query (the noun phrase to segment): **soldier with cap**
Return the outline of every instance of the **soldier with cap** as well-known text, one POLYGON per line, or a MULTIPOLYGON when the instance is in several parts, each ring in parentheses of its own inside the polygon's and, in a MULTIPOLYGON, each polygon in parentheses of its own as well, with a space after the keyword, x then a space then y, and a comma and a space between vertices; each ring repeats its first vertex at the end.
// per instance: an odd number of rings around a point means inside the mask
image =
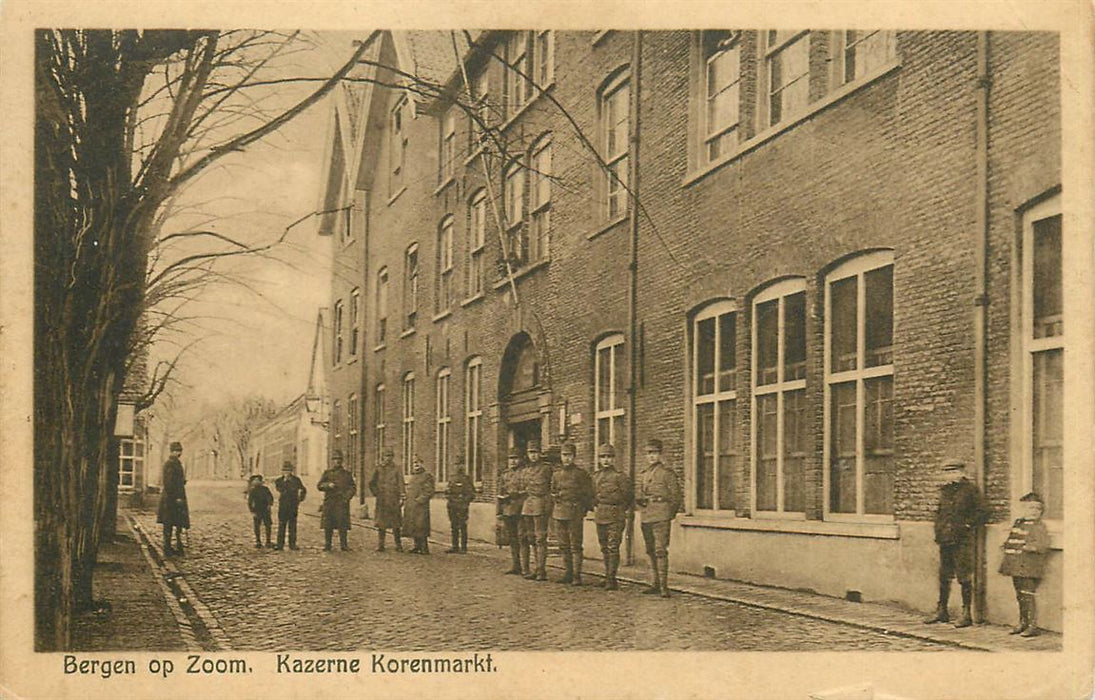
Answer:
POLYGON ((521 453, 519 448, 515 446, 509 449, 506 470, 500 475, 496 509, 497 517, 501 519, 507 533, 512 560, 512 564, 505 574, 520 574, 529 572, 529 560, 527 547, 522 545, 521 513, 523 502, 521 494, 521 453))
POLYGON ((294 474, 294 466, 291 461, 287 460, 283 462, 282 473, 275 481, 275 487, 278 492, 278 530, 275 550, 283 550, 288 529, 289 550, 297 550, 297 520, 299 504, 305 499, 307 491, 301 479, 294 474))
POLYGON ((458 455, 455 464, 455 474, 449 478, 446 491, 447 510, 451 528, 452 546, 446 553, 467 553, 467 525, 470 502, 475 499, 476 492, 474 484, 464 468, 464 455, 458 455))
POLYGON ((659 595, 669 598, 668 579, 668 550, 671 522, 681 507, 682 496, 677 477, 662 461, 663 447, 661 440, 650 438, 645 445, 648 465, 639 479, 639 494, 635 500, 640 509, 643 535, 653 574, 653 583, 642 593, 659 595))
POLYGON ((350 473, 343 468, 343 456, 341 450, 334 449, 331 456, 331 467, 324 471, 316 487, 325 494, 321 514, 321 526, 325 534, 325 551, 332 551, 332 536, 335 529, 339 529, 340 546, 343 551, 348 551, 348 531, 351 527, 350 518, 350 501, 356 493, 356 485, 350 473))
POLYGON ((404 534, 413 538, 415 545, 409 552, 420 554, 429 554, 428 539, 430 532, 430 501, 434 492, 434 476, 427 472, 421 459, 415 455, 412 461, 412 471, 406 490, 406 502, 404 512, 404 534))
POLYGON ((959 629, 972 625, 971 606, 973 595, 972 577, 975 564, 975 546, 977 529, 988 520, 988 509, 977 486, 967 478, 965 463, 960 459, 945 459, 942 466, 944 483, 941 487, 939 504, 934 519, 935 542, 939 545, 940 556, 938 580, 939 590, 937 607, 934 615, 923 621, 927 624, 949 621, 948 601, 950 590, 950 579, 955 576, 960 584, 962 600, 962 615, 954 626, 959 629))
POLYGON ((584 516, 590 509, 593 496, 592 480, 587 472, 575 464, 576 448, 571 442, 561 446, 560 456, 563 465, 552 474, 551 493, 553 504, 552 517, 564 562, 566 571, 560 582, 581 585, 581 575, 583 559, 583 532, 584 516))
POLYGON ((390 448, 384 448, 380 461, 369 482, 369 488, 376 498, 376 511, 374 523, 377 529, 378 537, 377 551, 385 551, 386 530, 392 528, 396 551, 402 552, 401 531, 403 523, 402 510, 405 499, 405 482, 401 472, 394 462, 394 451, 390 448))
POLYGON ((169 448, 169 457, 164 463, 162 473, 163 484, 157 512, 157 521, 163 525, 163 552, 165 557, 183 553, 182 530, 190 527, 188 504, 185 488, 186 480, 184 470, 180 460, 183 449, 180 442, 171 442, 169 448), (171 546, 172 534, 174 530, 175 548, 171 546))
POLYGON ((529 440, 526 451, 528 462, 522 471, 521 489, 525 497, 521 510, 522 520, 525 530, 525 538, 535 555, 535 569, 525 574, 525 579, 546 581, 547 537, 548 520, 551 509, 550 493, 552 474, 551 464, 541 459, 540 442, 533 440, 529 440))
POLYGON ((620 545, 629 509, 633 506, 634 494, 632 481, 628 476, 617 471, 614 463, 615 453, 613 445, 606 443, 598 448, 599 469, 594 476, 594 517, 605 568, 605 576, 604 587, 608 590, 618 590, 618 584, 616 576, 620 561, 620 545))

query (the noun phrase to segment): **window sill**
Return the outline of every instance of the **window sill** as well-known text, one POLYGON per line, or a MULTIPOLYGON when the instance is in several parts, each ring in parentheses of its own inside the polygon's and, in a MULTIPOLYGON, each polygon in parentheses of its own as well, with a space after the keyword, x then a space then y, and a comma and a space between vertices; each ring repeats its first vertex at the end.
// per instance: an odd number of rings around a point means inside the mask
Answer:
POLYGON ((597 46, 605 40, 614 30, 598 30, 595 34, 591 42, 591 46, 597 46))
POLYGON ((471 297, 465 299, 460 302, 460 306, 463 308, 483 299, 485 295, 481 291, 475 295, 471 297))
POLYGON ((629 212, 625 212, 625 213, 608 222, 601 227, 587 234, 586 235, 587 240, 592 240, 602 235, 615 228, 629 219, 629 212))
POLYGON ((801 114, 767 128, 746 141, 739 144, 738 148, 725 156, 700 166, 687 173, 681 183, 682 187, 688 187, 728 164, 740 158, 768 141, 789 130, 854 93, 897 70, 901 65, 898 59, 853 82, 845 84, 809 106, 801 114))
POLYGON ((451 317, 453 312, 451 308, 435 314, 432 318, 432 322, 436 323, 445 319, 451 317))
POLYGON ((508 285, 511 278, 516 281, 525 277, 540 269, 547 267, 550 263, 550 258, 546 258, 542 260, 513 272, 512 276, 505 277, 493 283, 493 289, 498 290, 508 285))
POLYGON ((540 90, 523 105, 500 126, 500 131, 504 132, 539 100, 544 94, 553 89, 555 84, 553 78, 551 82, 540 90))
POLYGON ((387 204, 390 206, 394 204, 395 202, 407 189, 404 185, 390 197, 387 204))
POLYGON ((410 337, 416 333, 416 328, 411 328, 404 330, 400 335, 401 339, 410 337))
POLYGON ((713 515, 688 515, 680 517, 679 522, 682 527, 690 527, 714 529, 833 536, 894 540, 900 539, 900 528, 896 522, 883 523, 819 521, 800 519, 758 517, 754 518, 744 518, 713 515))
POLYGON ((451 185, 455 183, 455 176, 449 176, 446 180, 441 183, 433 192, 434 196, 437 196, 441 194, 451 185))
POLYGON ((386 349, 386 343, 381 343, 381 344, 374 346, 373 350, 374 352, 378 352, 382 351, 386 349))

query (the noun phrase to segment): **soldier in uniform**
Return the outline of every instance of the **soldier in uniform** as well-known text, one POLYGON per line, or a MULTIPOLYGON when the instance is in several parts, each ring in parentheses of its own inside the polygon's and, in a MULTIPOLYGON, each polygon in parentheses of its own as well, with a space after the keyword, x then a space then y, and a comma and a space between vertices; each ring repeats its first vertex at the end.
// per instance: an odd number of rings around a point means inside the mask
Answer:
POLYGON ((553 504, 552 518, 556 533, 564 560, 566 571, 560 582, 581 585, 581 575, 583 559, 583 527, 584 517, 590 508, 593 495, 592 480, 586 471, 575 464, 575 446, 569 442, 561 447, 560 456, 563 466, 553 472, 551 490, 553 504))
POLYGON ((614 461, 615 453, 613 445, 605 443, 598 448, 599 469, 594 476, 594 516, 605 568, 605 576, 604 587, 608 590, 618 590, 616 575, 620 561, 620 545, 629 510, 633 504, 634 493, 631 479, 615 469, 614 461))
POLYGON ((183 449, 180 442, 172 442, 169 447, 170 456, 164 463, 162 473, 163 485, 158 507, 157 520, 163 527, 163 552, 165 557, 183 553, 182 530, 190 527, 188 504, 185 488, 186 480, 184 470, 180 460, 183 449), (172 532, 174 530, 175 548, 171 547, 172 532))
POLYGON ((376 470, 370 480, 369 487, 376 498, 376 511, 374 523, 378 533, 377 551, 385 551, 386 529, 392 528, 396 551, 402 552, 401 531, 403 522, 402 509, 405 499, 405 483, 401 472, 394 462, 394 451, 390 448, 385 448, 376 470))
POLYGON ((446 491, 447 509, 450 525, 452 540, 451 548, 445 553, 467 553, 467 525, 470 502, 475 499, 476 491, 471 478, 465 471, 464 466, 465 461, 463 455, 458 455, 455 464, 455 474, 450 477, 446 491))
POLYGON ((525 538, 535 555, 535 569, 525 574, 525 579, 546 581, 547 535, 548 520, 551 509, 550 493, 552 472, 551 464, 541 459, 540 443, 532 439, 527 446, 528 464, 524 467, 521 481, 523 493, 525 497, 521 512, 523 524, 525 528, 525 538))
POLYGON ((960 583, 963 609, 961 616, 954 626, 959 629, 972 625, 971 608, 973 593, 972 576, 975 564, 975 545, 977 529, 988 520, 988 512, 978 487, 966 477, 965 463, 959 459, 946 459, 942 467, 945 482, 941 487, 939 504, 934 520, 935 542, 939 545, 940 559, 938 580, 939 584, 939 597, 935 614, 923 621, 927 624, 949 621, 948 601, 950 590, 950 579, 955 576, 960 583))
POLYGON ((500 476, 496 510, 498 518, 502 519, 508 537, 512 560, 512 564, 505 574, 517 574, 528 573, 528 549, 522 546, 521 512, 523 501, 521 494, 521 452, 515 445, 509 449, 507 468, 500 476), (525 554, 522 559, 522 549, 525 554))
POLYGON ((671 522, 680 509, 682 500, 680 487, 675 473, 662 463, 663 446, 660 440, 651 438, 647 441, 646 450, 648 465, 639 479, 639 494, 635 500, 640 509, 644 540, 653 571, 653 583, 642 593, 659 595, 669 598, 668 579, 668 550, 671 522))
POLYGON ((351 527, 350 518, 350 501, 356 493, 356 485, 350 473, 343 468, 343 456, 341 450, 334 449, 331 458, 331 467, 324 471, 316 487, 325 494, 321 514, 321 525, 325 534, 325 551, 331 551, 333 530, 338 529, 341 549, 348 552, 348 531, 351 527))
POLYGON ((420 554, 429 554, 428 539, 430 532, 430 501, 434 492, 434 476, 426 471, 422 461, 416 455, 413 459, 412 471, 406 491, 406 500, 404 514, 404 534, 413 538, 415 545, 409 552, 420 554))
POLYGON ((307 491, 301 479, 294 474, 294 464, 287 460, 283 463, 282 474, 275 481, 275 487, 279 494, 278 503, 278 532, 275 550, 284 550, 286 532, 288 529, 289 548, 297 551, 297 521, 299 504, 305 499, 307 491))

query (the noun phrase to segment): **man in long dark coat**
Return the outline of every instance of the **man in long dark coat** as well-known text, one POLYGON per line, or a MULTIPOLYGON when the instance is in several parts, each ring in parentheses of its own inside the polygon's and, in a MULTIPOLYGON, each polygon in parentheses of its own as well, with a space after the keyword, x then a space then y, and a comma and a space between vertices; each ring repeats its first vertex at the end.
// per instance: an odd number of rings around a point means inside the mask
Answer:
POLYGON ((581 585, 581 578, 583 559, 583 535, 584 517, 590 508, 593 497, 593 483, 588 473, 575 464, 576 447, 571 443, 565 443, 561 449, 562 467, 553 472, 551 484, 552 516, 566 570, 560 582, 581 585))
POLYGON ((376 498, 376 510, 374 523, 378 533, 377 551, 385 551, 386 529, 392 528, 396 551, 403 551, 401 540, 403 519, 402 512, 406 489, 402 473, 394 462, 394 451, 390 448, 385 448, 381 459, 369 483, 369 488, 376 498))
POLYGON ((158 506, 157 521, 163 525, 163 552, 165 556, 183 553, 181 531, 190 527, 189 513, 185 488, 186 480, 184 470, 181 463, 182 445, 178 442, 172 442, 169 447, 170 455, 163 465, 163 488, 158 506), (171 536, 173 529, 176 544, 173 549, 171 545, 171 536))
POLYGON ((343 458, 341 450, 336 449, 332 453, 331 462, 332 466, 323 473, 317 487, 325 495, 321 513, 321 525, 325 534, 325 551, 331 551, 333 530, 338 529, 342 551, 348 551, 348 531, 350 527, 350 501, 356 493, 356 485, 350 473, 343 468, 343 458))
POLYGON ((428 537, 430 533, 430 500, 434 492, 434 477, 426 471, 420 458, 414 457, 412 472, 406 491, 406 502, 404 510, 404 534, 413 538, 415 545, 410 553, 429 554, 428 543, 428 537))

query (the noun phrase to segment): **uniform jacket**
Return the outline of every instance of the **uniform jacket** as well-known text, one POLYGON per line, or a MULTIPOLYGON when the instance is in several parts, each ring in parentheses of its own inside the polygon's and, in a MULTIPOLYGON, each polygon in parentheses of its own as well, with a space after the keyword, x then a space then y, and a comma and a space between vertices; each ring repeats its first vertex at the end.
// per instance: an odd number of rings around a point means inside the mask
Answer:
POLYGON ((283 475, 275 479, 275 487, 279 494, 278 503, 278 511, 279 519, 291 517, 297 514, 299 503, 305 499, 307 491, 301 479, 294 474, 283 475))
POLYGON ((521 489, 525 496, 521 511, 522 516, 545 516, 550 514, 551 508, 551 501, 550 497, 552 474, 552 465, 541 459, 539 462, 528 464, 521 472, 521 489))
POLYGON ((634 495, 633 485, 630 478, 615 469, 601 469, 593 476, 594 486, 594 515, 596 524, 604 524, 626 520, 628 509, 633 505, 634 495))
POLYGON ((332 468, 326 470, 321 477, 317 488, 324 493, 324 500, 321 513, 321 527, 325 529, 350 529, 350 501, 356 493, 356 485, 350 473, 344 469, 336 469, 332 468))
POLYGON ((402 535, 410 537, 427 537, 430 532, 430 501, 434 492, 434 477, 430 473, 423 471, 410 476, 406 489, 406 500, 404 512, 402 535))
POLYGON ((979 490, 973 482, 964 478, 958 481, 945 484, 941 487, 940 501, 934 520, 935 542, 941 544, 959 544, 970 540, 974 535, 976 528, 987 521, 988 513, 979 490))
POLYGON ((406 490, 403 474, 393 462, 381 463, 371 477, 369 484, 370 490, 376 497, 376 515, 374 523, 378 528, 402 528, 402 504, 406 490))
POLYGON ((184 471, 180 460, 172 455, 165 463, 163 467, 163 486, 160 498, 157 515, 157 522, 182 528, 189 528, 190 524, 188 506, 185 488, 186 481, 184 471))
POLYGON ((1008 537, 1003 545, 1004 556, 999 571, 1002 575, 1029 578, 1043 578, 1046 553, 1050 545, 1050 537, 1042 520, 1032 520, 1020 518, 1014 522, 1008 537))
POLYGON ((551 492, 553 503, 552 518, 559 520, 568 520, 584 517, 591 507, 593 496, 593 484, 588 472, 574 464, 571 468, 562 467, 554 471, 552 477, 551 492))
POLYGON ((522 487, 522 479, 523 467, 515 469, 507 469, 501 474, 498 498, 498 514, 505 516, 517 516, 521 514, 523 504, 522 487))
POLYGON ((263 484, 257 484, 248 490, 248 505, 249 509, 253 514, 258 515, 270 511, 273 501, 273 497, 268 487, 263 484))
POLYGON ((470 503, 474 498, 476 494, 475 487, 470 475, 466 474, 460 475, 455 475, 451 477, 448 483, 446 491, 446 499, 449 505, 459 508, 467 509, 470 503))
POLYGON ((674 472, 660 462, 646 467, 639 480, 639 494, 637 500, 639 505, 643 523, 650 523, 672 520, 681 508, 682 496, 678 480, 674 472))

